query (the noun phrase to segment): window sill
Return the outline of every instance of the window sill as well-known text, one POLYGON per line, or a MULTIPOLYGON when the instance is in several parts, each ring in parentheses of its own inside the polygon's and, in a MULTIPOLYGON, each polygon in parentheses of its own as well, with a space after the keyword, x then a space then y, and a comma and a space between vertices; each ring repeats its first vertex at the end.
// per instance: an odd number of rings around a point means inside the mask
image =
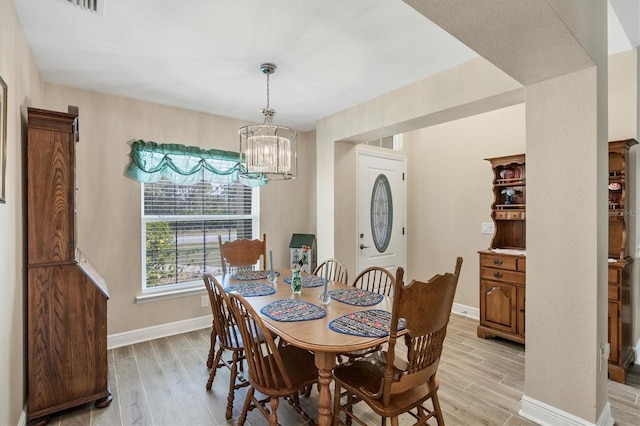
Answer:
POLYGON ((146 303, 175 298, 192 296, 206 294, 206 289, 202 286, 195 287, 167 290, 166 291, 152 292, 136 296, 135 303, 138 304, 146 303))

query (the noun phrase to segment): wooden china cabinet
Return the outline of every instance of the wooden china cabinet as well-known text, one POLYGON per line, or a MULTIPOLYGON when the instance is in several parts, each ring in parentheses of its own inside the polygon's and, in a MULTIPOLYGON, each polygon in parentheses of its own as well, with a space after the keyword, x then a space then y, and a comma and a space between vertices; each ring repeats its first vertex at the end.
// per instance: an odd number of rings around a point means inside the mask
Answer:
POLYGON ((496 336, 524 344, 525 340, 525 305, 526 245, 526 177, 525 154, 486 159, 491 163, 493 175, 493 189, 494 197, 491 214, 495 227, 495 232, 490 249, 479 251, 480 261, 480 324, 477 329, 478 337, 496 336))
POLYGON ((618 382, 625 383, 626 370, 634 358, 632 331, 632 307, 630 291, 631 281, 632 258, 628 256, 627 245, 627 226, 626 221, 630 211, 627 198, 628 182, 628 152, 630 147, 639 143, 634 139, 614 141, 609 143, 609 169, 608 200, 609 209, 608 270, 608 340, 610 344, 610 352, 608 370, 610 379, 618 382))
POLYGON ((112 398, 108 382, 107 345, 107 305, 108 293, 105 282, 76 247, 75 206, 75 146, 77 135, 77 115, 29 108, 26 170, 27 234, 27 331, 28 419, 30 423, 45 423, 51 414, 94 401, 97 407, 107 406, 112 398))

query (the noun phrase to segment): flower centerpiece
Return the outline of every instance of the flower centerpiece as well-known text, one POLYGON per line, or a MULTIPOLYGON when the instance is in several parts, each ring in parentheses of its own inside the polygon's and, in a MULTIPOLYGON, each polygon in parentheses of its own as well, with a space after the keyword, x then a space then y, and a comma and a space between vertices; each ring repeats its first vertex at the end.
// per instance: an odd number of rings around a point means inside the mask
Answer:
POLYGON ((308 262, 308 255, 310 247, 303 245, 301 249, 301 255, 295 259, 294 257, 294 262, 292 266, 292 274, 291 285, 293 293, 297 294, 301 293, 302 283, 302 279, 301 275, 302 269, 308 262))

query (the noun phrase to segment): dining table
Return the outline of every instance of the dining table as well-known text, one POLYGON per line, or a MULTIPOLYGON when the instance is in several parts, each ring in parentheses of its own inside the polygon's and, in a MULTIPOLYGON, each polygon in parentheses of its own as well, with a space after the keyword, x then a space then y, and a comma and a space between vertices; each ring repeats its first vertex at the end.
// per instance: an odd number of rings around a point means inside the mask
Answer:
MULTIPOLYGON (((346 299, 339 297, 359 289, 333 281, 327 281, 314 275, 303 274, 303 287, 300 294, 294 294, 289 283, 292 273, 287 269, 277 269, 277 281, 271 282, 257 274, 242 277, 234 273, 219 275, 214 278, 228 291, 239 291, 257 312, 268 329, 288 343, 313 352, 316 365, 318 369, 318 388, 319 394, 318 421, 319 425, 330 425, 332 421, 332 398, 331 394, 332 370, 337 365, 337 355, 341 353, 373 348, 386 342, 388 333, 377 334, 376 330, 365 336, 346 334, 350 331, 340 327, 345 318, 361 317, 371 313, 390 313, 392 309, 391 298, 373 293, 369 295, 359 293, 355 299, 346 299), (327 313, 317 319, 281 319, 269 312, 270 307, 283 304, 296 304, 310 307, 313 312, 322 315, 318 308, 327 313), (257 288, 270 287, 274 290, 253 294, 249 291, 243 294, 243 289, 252 288, 250 283, 260 284, 257 288), (325 291, 332 296, 326 305, 321 302, 320 297, 325 291), (312 284, 305 287, 305 278, 312 284)), ((379 321, 372 319, 378 323, 371 326, 380 326, 379 321)))

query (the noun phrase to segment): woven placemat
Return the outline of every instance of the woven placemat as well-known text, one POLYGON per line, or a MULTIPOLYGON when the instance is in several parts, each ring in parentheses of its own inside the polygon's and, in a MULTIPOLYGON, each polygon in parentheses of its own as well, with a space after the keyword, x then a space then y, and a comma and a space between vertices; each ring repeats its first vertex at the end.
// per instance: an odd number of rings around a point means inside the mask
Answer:
POLYGON ((384 297, 383 295, 365 290, 355 288, 353 289, 330 290, 328 293, 332 299, 348 304, 358 306, 372 306, 381 302, 384 297))
MULTIPOLYGON (((326 280, 324 278, 314 275, 305 275, 301 277, 302 279, 302 286, 306 288, 318 287, 324 285, 326 280)), ((286 277, 282 279, 286 283, 291 284, 291 277, 286 277)))
POLYGON ((271 303, 263 307, 260 311, 263 314, 274 320, 286 322, 295 321, 302 321, 318 319, 326 316, 326 312, 321 307, 302 300, 294 299, 283 299, 271 303))
MULTIPOLYGON (((239 271, 234 274, 234 279, 239 280, 253 280, 266 279, 270 273, 270 271, 263 270, 259 271, 249 270, 244 271, 239 271)), ((276 275, 279 275, 279 272, 275 272, 276 275)))
MULTIPOLYGON (((342 316, 330 322, 329 326, 331 330, 342 333, 351 335, 367 337, 384 337, 389 334, 391 313, 387 311, 374 309, 356 312, 342 316)), ((405 329, 405 322, 401 318, 398 322, 398 330, 405 329)))
POLYGON ((276 292, 274 288, 271 285, 262 283, 241 283, 227 286, 224 290, 228 293, 232 292, 236 292, 240 294, 245 297, 249 297, 270 295, 276 292))

